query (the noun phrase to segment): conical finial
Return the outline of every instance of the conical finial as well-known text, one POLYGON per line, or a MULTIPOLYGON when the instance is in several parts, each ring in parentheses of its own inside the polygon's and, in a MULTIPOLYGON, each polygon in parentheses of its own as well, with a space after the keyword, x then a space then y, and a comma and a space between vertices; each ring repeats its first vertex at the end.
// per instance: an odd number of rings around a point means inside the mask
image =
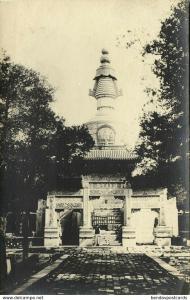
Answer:
MULTIPOLYGON (((119 90, 118 90, 116 82, 117 78, 116 78, 114 69, 110 66, 109 52, 105 49, 102 49, 102 55, 100 59, 101 64, 97 70, 96 71, 96 76, 94 77, 95 83, 93 90, 90 90, 89 95, 95 97, 96 99, 103 98, 116 98, 121 95, 121 91, 119 90)), ((108 104, 104 105, 107 106, 107 105, 108 104)))
POLYGON ((109 51, 104 48, 102 50, 102 54, 109 54, 109 51))
POLYGON ((102 55, 100 59, 100 62, 103 63, 110 63, 110 60, 108 56, 109 52, 107 50, 103 48, 102 51, 102 55))

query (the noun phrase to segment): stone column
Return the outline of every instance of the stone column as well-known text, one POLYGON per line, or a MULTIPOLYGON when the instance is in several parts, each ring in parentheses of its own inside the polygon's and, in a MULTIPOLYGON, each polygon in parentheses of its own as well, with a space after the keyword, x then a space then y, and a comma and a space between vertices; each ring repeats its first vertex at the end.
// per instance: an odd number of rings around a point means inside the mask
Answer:
POLYGON ((49 196, 51 197, 47 197, 47 206, 45 210, 45 219, 44 238, 44 246, 49 247, 55 247, 59 246, 59 230, 57 220, 57 213, 55 210, 56 205, 55 201, 55 197, 49 196))
POLYGON ((159 221, 159 225, 155 228, 154 232, 155 238, 155 243, 159 246, 170 246, 171 244, 172 231, 172 227, 167 226, 166 222, 165 213, 165 209, 167 198, 167 190, 166 188, 162 190, 160 194, 160 210, 159 221))
POLYGON ((124 225, 122 228, 122 245, 125 247, 132 247, 136 246, 136 232, 135 228, 131 225, 131 218, 132 194, 132 190, 131 188, 127 188, 125 191, 124 210, 124 225))
POLYGON ((40 199, 38 201, 38 208, 36 212, 36 236, 38 237, 42 237, 44 232, 45 218, 45 212, 46 204, 46 200, 40 199))
POLYGON ((132 189, 127 189, 125 192, 124 208, 124 226, 130 226, 131 220, 131 203, 132 189))
POLYGON ((83 188, 83 226, 89 228, 91 227, 91 222, 89 206, 89 187, 88 183, 85 183, 85 186, 83 188))
POLYGON ((91 224, 91 212, 89 200, 89 182, 83 179, 82 183, 83 187, 83 226, 80 227, 79 234, 79 245, 82 246, 90 246, 94 244, 95 232, 92 227, 91 224))

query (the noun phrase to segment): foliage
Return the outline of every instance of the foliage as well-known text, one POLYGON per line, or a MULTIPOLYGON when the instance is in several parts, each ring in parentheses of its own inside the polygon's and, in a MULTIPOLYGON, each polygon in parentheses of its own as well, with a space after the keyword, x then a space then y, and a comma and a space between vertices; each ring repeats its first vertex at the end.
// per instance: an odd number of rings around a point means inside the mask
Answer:
MULTIPOLYGON (((144 114, 141 120, 140 140, 136 148, 137 152, 141 158, 138 168, 141 170, 141 174, 146 175, 147 179, 144 180, 145 185, 152 185, 155 187, 160 185, 169 187, 171 194, 176 194, 174 186, 179 185, 185 187, 186 185, 188 141, 188 116, 187 102, 188 87, 187 83, 188 73, 188 45, 187 41, 188 11, 188 5, 187 1, 181 1, 172 11, 170 17, 163 21, 158 39, 147 45, 144 50, 144 55, 150 54, 155 56, 153 71, 160 81, 160 89, 146 89, 152 102, 157 102, 161 108, 160 111, 152 111, 144 114)), ((136 177, 137 182, 140 179, 136 177)))
POLYGON ((82 173, 84 160, 83 159, 85 155, 93 146, 94 142, 86 127, 84 125, 80 126, 64 127, 62 123, 59 122, 56 133, 55 133, 52 144, 52 156, 54 159, 52 162, 50 170, 51 170, 51 174, 55 174, 49 179, 49 185, 53 188, 60 188, 61 185, 63 185, 63 179, 69 177, 80 177, 82 173), (52 179, 56 181, 57 182, 53 182, 52 179))
POLYGON ((1 199, 4 200, 4 205, 0 206, 7 208, 11 205, 11 209, 15 207, 19 208, 17 203, 24 209, 29 208, 30 201, 35 197, 41 183, 45 170, 48 157, 48 147, 51 136, 56 127, 56 122, 54 114, 48 105, 53 101, 53 88, 47 83, 46 79, 42 77, 37 72, 14 63, 10 61, 10 58, 4 55, 0 63, 0 97, 1 101, 0 106, 0 121, 1 125, 0 132, 0 138, 1 142, 0 157, 1 189, 0 188, 1 199))
POLYGON ((76 161, 81 163, 82 157, 90 148, 93 144, 92 139, 87 130, 84 126, 65 127, 63 119, 55 116, 54 112, 51 110, 50 105, 53 100, 54 90, 40 74, 23 66, 11 62, 10 58, 4 55, 0 63, 0 112, 0 138, 1 142, 0 153, 0 162, 1 184, 0 190, 1 200, 1 208, 8 210, 27 210, 34 209, 34 205, 37 199, 46 196, 47 192, 51 187, 56 188, 57 183, 56 180, 72 173, 78 173, 79 168, 73 167, 76 161))

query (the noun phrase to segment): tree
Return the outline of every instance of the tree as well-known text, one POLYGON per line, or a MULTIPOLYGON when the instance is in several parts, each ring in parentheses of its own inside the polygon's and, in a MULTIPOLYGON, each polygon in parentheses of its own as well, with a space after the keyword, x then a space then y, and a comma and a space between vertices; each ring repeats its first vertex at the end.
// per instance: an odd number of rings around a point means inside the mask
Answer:
MULTIPOLYGON (((188 37, 187 33, 188 27, 188 1, 181 1, 177 6, 173 8, 171 15, 162 24, 158 39, 145 46, 144 55, 150 54, 155 56, 153 71, 160 81, 160 89, 146 89, 150 97, 152 103, 157 103, 161 109, 153 111, 144 114, 141 121, 140 141, 136 148, 136 150, 142 160, 138 165, 141 169, 141 173, 147 177, 143 177, 144 183, 155 187, 160 185, 164 185, 168 187, 171 194, 176 196, 176 188, 182 187, 187 190, 187 173, 188 131, 188 103, 187 99, 188 91, 188 37)), ((140 178, 136 177, 136 183, 140 178)))
POLYGON ((1 288, 6 277, 5 235, 6 227, 6 212, 9 210, 30 210, 34 203, 39 192, 42 192, 39 187, 43 187, 46 162, 49 158, 47 149, 49 146, 49 141, 56 128, 56 121, 55 116, 49 106, 53 99, 53 89, 42 76, 36 72, 14 63, 10 59, 4 52, 0 64, 0 197, 1 201, 0 210, 0 246, 1 250, 0 269, 4 271, 1 274, 1 288))
MULTIPOLYGON (((1 182, 1 188, 0 190, 1 198, 4 202, 13 204, 12 200, 18 199, 23 209, 28 207, 40 185, 44 174, 48 157, 48 149, 51 137, 56 129, 56 121, 55 116, 49 105, 53 100, 53 89, 41 75, 34 71, 17 64, 12 63, 5 55, 0 65, 0 81, 1 88, 0 92, 1 106, 1 121, 0 137, 1 141, 0 158, 1 182), (9 187, 11 182, 11 192, 9 187)), ((5 204, 0 206, 3 207, 7 208, 5 204)), ((16 206, 18 210, 18 202, 16 206)))
MULTIPOLYGON (((75 162, 81 165, 83 156, 90 148, 93 144, 92 139, 87 130, 84 126, 65 128, 63 119, 55 115, 50 106, 54 96, 54 89, 48 84, 47 80, 38 73, 21 65, 13 63, 4 52, 0 63, 0 168, 0 196, 1 200, 0 211, 0 247, 1 251, 0 268, 2 270, 0 279, 2 287, 6 277, 6 250, 5 246, 6 216, 7 211, 20 210, 25 211, 23 224, 29 224, 27 219, 29 210, 34 210, 38 199, 42 197, 45 198, 48 190, 56 186, 55 178, 61 178, 69 174, 78 173, 75 162)), ((23 231, 24 239, 23 248, 25 248, 24 259, 27 255, 28 247, 27 235, 28 237, 28 225, 23 227, 23 231)))
POLYGON ((55 159, 51 162, 50 173, 51 175, 49 181, 48 186, 54 189, 62 187, 64 179, 69 177, 70 180, 72 176, 73 177, 80 177, 83 171, 84 161, 84 157, 87 152, 94 146, 94 142, 86 127, 84 125, 80 126, 65 127, 62 122, 58 122, 57 131, 56 129, 51 147, 52 147, 52 156, 55 159))

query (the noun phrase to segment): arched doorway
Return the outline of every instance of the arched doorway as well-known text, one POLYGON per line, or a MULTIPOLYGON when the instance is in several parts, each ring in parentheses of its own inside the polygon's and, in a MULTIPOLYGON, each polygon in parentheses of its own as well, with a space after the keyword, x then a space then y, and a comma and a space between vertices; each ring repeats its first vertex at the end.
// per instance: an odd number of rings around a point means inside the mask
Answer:
POLYGON ((60 217, 59 221, 60 225, 60 239, 61 243, 63 246, 68 245, 79 245, 79 228, 82 224, 82 211, 78 209, 75 210, 66 210, 62 212, 60 212, 60 217))

